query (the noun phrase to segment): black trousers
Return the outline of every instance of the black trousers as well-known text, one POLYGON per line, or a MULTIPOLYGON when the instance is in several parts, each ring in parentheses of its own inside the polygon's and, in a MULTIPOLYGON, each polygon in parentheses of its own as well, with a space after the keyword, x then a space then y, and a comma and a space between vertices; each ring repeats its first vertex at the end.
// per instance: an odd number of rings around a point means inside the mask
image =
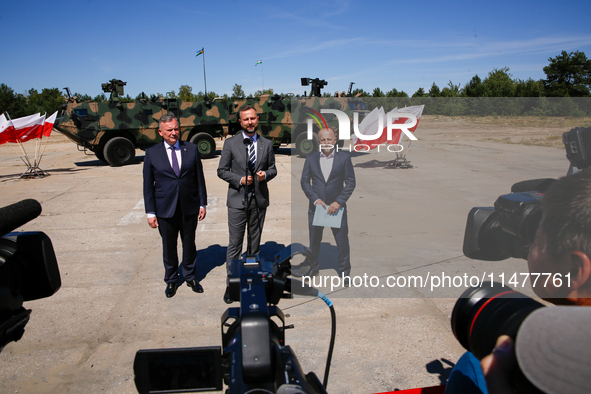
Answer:
POLYGON ((157 217, 159 227, 159 231, 162 238, 163 250, 163 259, 165 270, 164 282, 169 283, 173 283, 178 281, 178 268, 179 264, 177 250, 178 235, 180 234, 182 243, 183 255, 181 266, 181 271, 186 282, 195 279, 196 259, 196 252, 195 237, 198 218, 197 214, 187 216, 183 215, 178 204, 173 218, 165 218, 157 217))
MULTIPOLYGON (((350 257, 350 246, 348 236, 348 226, 347 209, 344 210, 340 228, 330 228, 334 236, 337 245, 339 269, 340 273, 349 274, 351 270, 350 257)), ((310 248, 312 255, 312 259, 311 263, 312 269, 317 270, 319 269, 319 262, 320 248, 323 235, 324 227, 313 226, 314 211, 309 210, 308 214, 309 224, 309 232, 310 248)))

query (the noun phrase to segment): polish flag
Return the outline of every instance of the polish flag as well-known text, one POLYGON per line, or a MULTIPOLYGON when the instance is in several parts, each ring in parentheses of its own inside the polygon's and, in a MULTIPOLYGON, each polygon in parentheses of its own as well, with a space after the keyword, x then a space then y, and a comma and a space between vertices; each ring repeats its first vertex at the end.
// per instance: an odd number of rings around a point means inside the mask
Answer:
POLYGON ((13 120, 13 124, 15 128, 15 132, 20 142, 25 142, 37 138, 41 138, 44 124, 45 120, 45 115, 41 116, 38 114, 30 116, 13 120), (31 119, 24 119, 29 118, 31 119))
POLYGON ((44 136, 49 137, 53 128, 53 126, 55 122, 58 111, 55 111, 50 117, 45 120, 45 123, 43 127, 42 136, 44 136))
POLYGON ((392 138, 388 140, 387 127, 388 116, 390 117, 392 124, 404 124, 412 122, 410 118, 403 115, 407 114, 411 114, 415 116, 417 120, 417 124, 407 130, 414 133, 417 127, 425 105, 419 105, 402 108, 395 108, 385 115, 382 107, 380 114, 382 118, 380 123, 379 119, 375 119, 366 125, 362 122, 359 127, 359 131, 365 135, 376 135, 379 130, 379 126, 383 126, 382 131, 378 138, 374 139, 363 140, 360 138, 355 142, 355 146, 361 145, 367 150, 373 149, 382 144, 399 144, 407 135, 403 134, 401 129, 392 129, 392 138))
POLYGON ((16 137, 13 124, 10 120, 8 120, 4 114, 0 114, 0 145, 9 142, 16 142, 16 137))

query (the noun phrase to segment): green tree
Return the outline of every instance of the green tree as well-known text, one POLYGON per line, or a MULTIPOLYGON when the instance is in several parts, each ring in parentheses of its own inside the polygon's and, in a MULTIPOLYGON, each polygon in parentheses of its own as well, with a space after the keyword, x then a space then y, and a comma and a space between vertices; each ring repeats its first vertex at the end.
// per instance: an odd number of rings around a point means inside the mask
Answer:
POLYGON ((30 89, 28 92, 26 109, 29 114, 33 114, 38 112, 42 114, 47 113, 48 116, 59 110, 64 102, 64 97, 58 88, 44 88, 40 93, 35 89, 30 89))
POLYGON ((82 102, 87 101, 92 101, 92 97, 91 96, 87 94, 84 94, 78 93, 77 92, 72 95, 75 97, 77 97, 78 100, 82 102))
POLYGON ((27 115, 26 110, 26 101, 25 97, 21 94, 16 94, 13 89, 2 83, 0 86, 0 113, 7 112, 11 118, 16 118, 27 115))
POLYGON ((519 79, 515 81, 515 97, 545 97, 545 92, 544 81, 540 80, 536 81, 530 78, 524 81, 519 79))
POLYGON ((104 93, 103 93, 95 96, 92 100, 92 101, 102 103, 106 102, 108 99, 106 97, 104 93))
POLYGON ((420 87, 412 96, 413 97, 429 97, 429 94, 425 92, 424 88, 420 87))
POLYGON ((372 96, 373 97, 384 97, 385 95, 383 91, 378 87, 374 88, 372 96))
POLYGON ((455 85, 453 84, 451 80, 448 82, 448 86, 444 88, 441 92, 441 97, 457 97, 461 96, 461 89, 459 84, 455 85))
POLYGON ((179 98, 184 101, 191 102, 192 102, 196 101, 196 97, 197 96, 192 93, 192 87, 187 85, 181 85, 179 89, 179 91, 178 98, 179 98))
POLYGON ((543 69, 547 77, 544 83, 547 96, 556 97, 581 97, 590 95, 591 75, 591 60, 587 58, 584 52, 577 51, 568 53, 562 50, 561 54, 553 58, 551 57, 547 60, 551 63, 543 69))
POLYGON ((356 96, 357 94, 361 94, 360 97, 370 97, 371 95, 367 92, 362 89, 358 88, 356 89, 354 89, 351 94, 353 95, 351 96, 356 96))
POLYGON ((500 69, 493 69, 484 80, 483 82, 485 89, 485 95, 488 97, 514 97, 515 85, 508 67, 505 67, 500 69))
POLYGON ((428 93, 430 97, 440 97, 441 95, 441 91, 434 81, 428 93))
POLYGON ((408 97, 408 95, 406 92, 402 91, 398 91, 397 89, 393 88, 384 95, 387 97, 408 97))
POLYGON ((246 96, 245 93, 242 88, 242 85, 235 83, 232 90, 232 94, 231 99, 234 100, 240 99, 245 97, 246 96))
POLYGON ((272 88, 269 89, 257 90, 254 94, 256 100, 260 99, 260 96, 263 95, 267 94, 271 96, 275 93, 274 92, 272 88))
POLYGON ((120 102, 125 103, 127 103, 134 102, 134 98, 133 98, 128 94, 123 97, 120 97, 120 102))
POLYGON ((481 79, 477 74, 464 86, 463 91, 464 95, 468 97, 484 97, 486 88, 481 79))

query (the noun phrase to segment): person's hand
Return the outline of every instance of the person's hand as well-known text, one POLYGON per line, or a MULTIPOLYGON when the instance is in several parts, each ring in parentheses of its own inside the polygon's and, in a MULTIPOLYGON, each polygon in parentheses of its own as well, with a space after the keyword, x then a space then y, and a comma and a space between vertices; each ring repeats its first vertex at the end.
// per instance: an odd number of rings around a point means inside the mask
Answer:
POLYGON ((258 181, 263 181, 265 179, 266 175, 264 171, 259 171, 256 173, 258 181))
POLYGON ((514 342, 508 335, 502 335, 497 340, 495 347, 490 355, 484 357, 481 361, 481 367, 485 377, 489 394, 509 394, 514 393, 510 384, 510 377, 518 368, 514 346, 514 342))
POLYGON ((152 217, 147 219, 148 221, 149 226, 153 228, 157 228, 158 226, 158 222, 156 217, 152 217))
POLYGON ((251 185, 253 181, 253 177, 251 176, 247 176, 249 177, 242 177, 241 180, 241 185, 251 185))
POLYGON ((327 212, 330 215, 332 215, 336 213, 340 207, 340 205, 339 203, 335 201, 328 207, 327 212))
POLYGON ((206 208, 202 207, 201 206, 199 211, 198 218, 199 221, 203 220, 206 216, 206 208))
POLYGON ((327 209, 327 207, 325 203, 320 199, 319 199, 313 204, 316 205, 321 205, 325 208, 323 209, 327 209))

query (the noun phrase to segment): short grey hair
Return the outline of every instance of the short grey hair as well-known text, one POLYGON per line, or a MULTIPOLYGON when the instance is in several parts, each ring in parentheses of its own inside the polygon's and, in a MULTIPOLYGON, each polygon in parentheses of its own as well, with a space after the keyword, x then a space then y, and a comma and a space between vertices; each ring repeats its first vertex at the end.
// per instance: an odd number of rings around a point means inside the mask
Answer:
POLYGON ((159 121, 159 130, 161 127, 162 123, 166 123, 172 121, 172 120, 176 120, 180 127, 180 124, 174 113, 170 112, 168 112, 162 116, 159 121))

